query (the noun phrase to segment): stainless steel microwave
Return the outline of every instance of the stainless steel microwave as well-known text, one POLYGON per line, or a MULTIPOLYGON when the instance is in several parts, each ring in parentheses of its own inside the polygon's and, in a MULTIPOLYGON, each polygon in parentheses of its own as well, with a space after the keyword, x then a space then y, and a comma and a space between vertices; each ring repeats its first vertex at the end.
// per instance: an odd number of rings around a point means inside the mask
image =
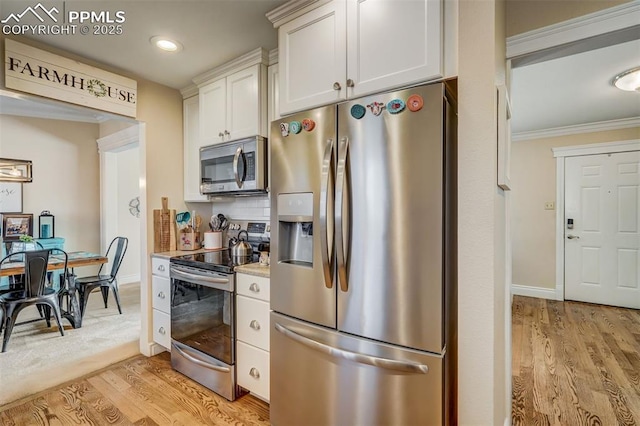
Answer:
POLYGON ((219 144, 202 147, 200 151, 200 192, 205 195, 253 195, 267 192, 267 164, 266 139, 260 136, 252 137, 219 144))

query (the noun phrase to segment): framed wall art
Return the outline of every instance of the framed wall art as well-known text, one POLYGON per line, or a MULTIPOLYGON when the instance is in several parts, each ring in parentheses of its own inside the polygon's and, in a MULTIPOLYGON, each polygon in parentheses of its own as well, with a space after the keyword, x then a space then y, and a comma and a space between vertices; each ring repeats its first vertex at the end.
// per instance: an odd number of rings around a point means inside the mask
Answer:
POLYGON ((4 241, 16 241, 20 239, 20 237, 24 235, 33 236, 33 214, 5 213, 2 216, 2 236, 4 241))
POLYGON ((0 213, 22 213, 22 183, 16 182, 0 182, 0 213))

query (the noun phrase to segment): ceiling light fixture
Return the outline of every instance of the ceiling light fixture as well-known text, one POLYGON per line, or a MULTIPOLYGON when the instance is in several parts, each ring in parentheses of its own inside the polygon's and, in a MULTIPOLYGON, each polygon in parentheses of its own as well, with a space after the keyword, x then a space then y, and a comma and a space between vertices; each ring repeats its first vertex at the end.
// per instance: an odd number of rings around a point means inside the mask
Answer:
POLYGON ((32 182, 32 162, 28 160, 21 160, 4 158, 0 158, 0 182, 21 182, 25 183, 32 182))
POLYGON ((636 67, 623 72, 615 76, 613 80, 613 84, 618 88, 625 91, 640 91, 640 67, 636 67))
POLYGON ((178 42, 165 37, 159 36, 155 36, 150 39, 150 43, 164 51, 171 52, 177 52, 183 49, 182 45, 178 42))

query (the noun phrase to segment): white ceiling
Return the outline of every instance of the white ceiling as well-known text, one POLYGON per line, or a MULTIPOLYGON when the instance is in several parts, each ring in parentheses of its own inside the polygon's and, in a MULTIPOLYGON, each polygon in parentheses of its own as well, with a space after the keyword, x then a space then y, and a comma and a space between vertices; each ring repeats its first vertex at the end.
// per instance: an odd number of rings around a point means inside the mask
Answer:
POLYGON ((514 134, 617 120, 640 117, 640 92, 628 92, 622 91, 613 86, 612 81, 615 75, 626 70, 640 66, 640 39, 626 42, 519 67, 513 69, 510 94, 512 111, 511 128, 514 134))
MULTIPOLYGON (((107 64, 150 80, 178 89, 188 86, 192 78, 260 46, 271 49, 277 46, 277 33, 264 14, 282 4, 287 0, 148 0, 126 1, 107 0, 79 1, 46 1, 47 8, 56 5, 62 10, 125 11, 126 20, 123 24, 123 34, 110 36, 78 35, 39 35, 31 38, 90 59, 107 64), (158 51, 148 41, 154 35, 165 35, 179 40, 185 47, 180 53, 172 54, 158 51)), ((533 132, 547 129, 635 117, 640 117, 640 93, 621 92, 611 85, 611 80, 616 73, 640 65, 640 36, 633 36, 630 41, 560 57, 535 61, 528 65, 520 65, 513 69, 511 85, 512 121, 511 126, 514 133, 533 132)), ((0 16, 3 20, 11 13, 21 13, 27 5, 35 6, 38 0, 24 1, 1 0, 0 5, 0 16)), ((11 108, 4 95, 0 100, 0 110, 10 114, 11 108)), ((84 120, 92 120, 90 113, 84 120)))

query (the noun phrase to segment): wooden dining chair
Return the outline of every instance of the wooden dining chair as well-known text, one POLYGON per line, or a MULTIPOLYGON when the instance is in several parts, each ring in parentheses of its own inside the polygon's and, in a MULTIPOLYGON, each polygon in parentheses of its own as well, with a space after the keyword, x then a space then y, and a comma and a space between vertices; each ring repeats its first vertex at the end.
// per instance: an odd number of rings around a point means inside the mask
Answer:
MULTIPOLYGON (((5 352, 19 313, 26 307, 34 305, 41 307, 48 327, 50 327, 50 316, 52 308, 61 334, 64 337, 64 330, 62 326, 61 313, 57 289, 47 286, 46 276, 50 250, 37 250, 11 253, 0 261, 0 269, 4 263, 18 260, 24 261, 24 270, 25 284, 23 289, 13 291, 0 295, 0 307, 2 311, 2 321, 0 321, 0 332, 4 330, 2 346, 2 352, 5 352)), ((65 260, 65 271, 67 265, 65 260)))
POLYGON ((128 241, 127 237, 116 237, 111 241, 106 254, 111 265, 111 269, 108 275, 101 274, 104 265, 101 265, 97 275, 93 276, 81 277, 75 279, 75 284, 79 294, 81 316, 84 317, 89 296, 94 290, 100 288, 103 298, 105 308, 108 308, 108 300, 109 290, 113 291, 114 296, 119 313, 122 314, 119 296, 117 278, 117 274, 127 249, 128 241))

